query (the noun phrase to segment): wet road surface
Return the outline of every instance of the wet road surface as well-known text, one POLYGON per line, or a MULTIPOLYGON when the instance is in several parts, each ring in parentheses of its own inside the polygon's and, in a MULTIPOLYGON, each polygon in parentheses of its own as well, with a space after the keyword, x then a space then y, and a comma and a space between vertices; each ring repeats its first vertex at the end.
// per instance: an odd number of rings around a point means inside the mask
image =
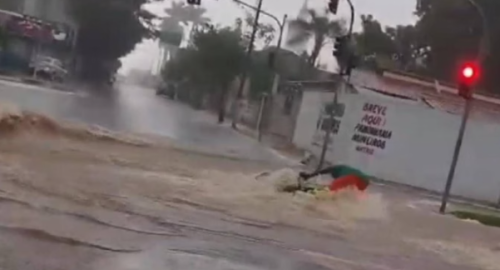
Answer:
MULTIPOLYGON (((134 165, 133 160, 110 159, 105 149, 101 151, 104 158, 95 160, 97 149, 73 148, 69 151, 60 151, 58 140, 52 150, 44 141, 39 148, 28 147, 21 152, 11 141, 2 145, 3 157, 9 153, 18 160, 13 165, 26 164, 18 177, 2 170, 0 180, 0 269, 31 270, 49 269, 116 270, 198 270, 327 270, 410 270, 433 269, 450 270, 499 269, 466 265, 455 259, 466 255, 461 246, 450 246, 453 261, 444 260, 442 256, 415 245, 413 240, 448 251, 438 240, 442 238, 453 243, 474 243, 483 247, 481 256, 472 254, 471 261, 483 256, 497 257, 495 246, 500 236, 497 231, 472 224, 459 224, 453 219, 435 215, 415 204, 407 195, 384 193, 390 206, 388 219, 363 223, 351 231, 332 227, 329 235, 289 225, 251 220, 222 211, 215 211, 204 205, 187 204, 182 199, 167 203, 147 192, 141 197, 137 191, 147 183, 134 173, 125 178, 123 164, 134 165), (99 169, 103 165, 112 166, 113 170, 99 169), (89 158, 88 163, 81 164, 83 157, 89 158), (81 154, 88 150, 87 157, 81 154), (86 195, 96 200, 86 199, 86 195)), ((99 95, 84 91, 68 93, 0 82, 0 99, 30 110, 47 114, 57 118, 74 120, 103 126, 111 129, 168 136, 182 145, 194 144, 198 149, 260 160, 276 161, 275 157, 264 148, 227 128, 216 126, 214 117, 155 96, 153 91, 128 85, 108 95, 99 95)), ((175 161, 174 153, 156 153, 150 149, 144 157, 151 158, 144 165, 155 167, 154 162, 167 155, 175 161)), ((201 160, 194 160, 191 166, 201 166, 201 160)), ((135 157, 137 149, 128 153, 135 157)), ((381 188, 374 187, 375 192, 381 192, 381 188)), ((226 167, 235 167, 232 162, 226 167)))
POLYGON ((284 160, 253 140, 238 133, 226 126, 216 125, 216 117, 203 111, 195 111, 186 105, 171 101, 164 97, 156 96, 154 90, 132 85, 120 85, 113 90, 99 92, 95 90, 90 91, 78 90, 67 92, 40 87, 4 81, 0 81, 0 102, 12 103, 23 109, 45 114, 58 119, 75 121, 93 125, 98 125, 111 130, 165 136, 172 140, 177 146, 210 153, 280 164, 284 164, 284 160))

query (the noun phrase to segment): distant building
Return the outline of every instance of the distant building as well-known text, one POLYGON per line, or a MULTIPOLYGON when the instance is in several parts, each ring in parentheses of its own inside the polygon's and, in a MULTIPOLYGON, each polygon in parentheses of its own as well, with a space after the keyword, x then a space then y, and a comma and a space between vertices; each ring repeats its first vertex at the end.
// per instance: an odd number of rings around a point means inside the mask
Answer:
POLYGON ((29 64, 33 58, 40 55, 53 57, 59 59, 64 63, 66 68, 72 67, 74 55, 73 51, 77 35, 77 24, 71 17, 68 11, 69 0, 4 0, 0 2, 0 27, 7 37, 1 59, 0 66, 4 71, 25 72, 28 70, 29 64))

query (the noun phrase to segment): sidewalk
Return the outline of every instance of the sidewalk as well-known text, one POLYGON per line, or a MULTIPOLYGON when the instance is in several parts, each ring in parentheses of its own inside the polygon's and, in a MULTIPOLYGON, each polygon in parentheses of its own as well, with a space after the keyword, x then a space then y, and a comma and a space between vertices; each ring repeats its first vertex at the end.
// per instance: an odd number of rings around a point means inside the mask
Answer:
POLYGON ((280 155, 284 158, 291 161, 296 165, 299 165, 305 154, 305 151, 300 149, 296 147, 290 143, 284 142, 278 138, 274 137, 271 135, 263 134, 260 141, 258 141, 258 133, 254 130, 247 126, 240 123, 235 131, 246 136, 251 138, 257 141, 261 144, 267 147, 273 151, 278 155, 280 155))
POLYGON ((40 86, 62 91, 71 91, 71 87, 70 84, 68 84, 52 83, 31 77, 23 76, 16 76, 0 75, 0 80, 5 81, 18 83, 22 84, 26 84, 40 86))

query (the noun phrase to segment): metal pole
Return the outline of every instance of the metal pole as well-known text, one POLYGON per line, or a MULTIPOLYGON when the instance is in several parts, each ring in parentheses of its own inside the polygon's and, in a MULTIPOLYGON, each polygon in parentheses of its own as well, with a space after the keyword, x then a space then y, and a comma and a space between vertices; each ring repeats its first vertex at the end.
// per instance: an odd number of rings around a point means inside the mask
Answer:
MULTIPOLYGON (((453 157, 444 191, 442 198, 441 206, 439 211, 442 215, 445 213, 447 204, 450 194, 451 187, 453 182, 454 175, 460 151, 467 122, 470 112, 472 105, 472 98, 466 100, 466 102, 458 137, 455 147, 453 157)), ((482 20, 483 26, 483 34, 480 47, 478 53, 478 57, 480 64, 489 52, 489 38, 488 25, 485 14, 482 8, 473 0, 467 0, 476 9, 480 16, 482 20)))
POLYGON ((287 19, 287 15, 286 13, 283 17, 283 19, 282 23, 279 24, 280 28, 279 36, 277 44, 275 51, 275 56, 273 65, 276 66, 277 60, 277 55, 279 52, 279 51, 281 48, 282 41, 284 29, 287 19))
POLYGON ((243 91, 245 86, 249 63, 251 62, 251 56, 256 35, 258 28, 258 22, 261 12, 263 0, 259 0, 254 22, 249 46, 247 51, 244 69, 242 74, 240 78, 240 83, 236 97, 236 98, 232 105, 232 127, 237 129, 237 122, 238 106, 243 95, 243 91))
POLYGON ((439 209, 440 213, 444 214, 446 210, 447 203, 449 196, 454 176, 455 171, 459 156, 468 119, 471 110, 472 104, 472 99, 467 99, 466 102, 458 137, 455 147, 452 161, 448 175, 446 184, 442 199, 440 210, 439 209))
MULTIPOLYGON (((287 18, 288 16, 285 14, 283 18, 283 19, 282 23, 279 24, 280 28, 279 36, 278 41, 274 54, 274 58, 272 64, 274 68, 275 68, 278 62, 278 58, 279 52, 281 48, 282 40, 283 36, 284 28, 286 24, 287 18)), ((279 79, 279 75, 275 70, 273 80, 273 88, 279 79)))
MULTIPOLYGON (((271 18, 281 27, 282 24, 281 24, 279 19, 277 17, 270 13, 262 9, 261 9, 260 13, 267 16, 271 18)), ((238 0, 231 0, 233 1, 244 6, 253 10, 256 11, 258 10, 258 8, 242 1, 238 0)))
MULTIPOLYGON (((319 162, 318 166, 318 170, 322 169, 326 155, 326 152, 328 148, 328 145, 330 141, 330 135, 331 135, 334 124, 334 115, 333 111, 335 111, 338 105, 338 101, 339 89, 336 89, 333 104, 334 109, 333 109, 331 115, 330 113, 330 118, 332 122, 332 123, 328 128, 325 137, 319 162)), ((348 4, 349 4, 351 13, 351 17, 350 24, 348 32, 348 36, 351 37, 352 35, 353 28, 355 15, 355 10, 351 0, 347 0, 348 4)), ((349 75, 346 82, 342 82, 342 79, 341 82, 341 86, 343 89, 350 80, 350 75, 349 75)), ((340 74, 341 74, 345 73, 341 69, 340 74)))
MULTIPOLYGON (((329 115, 329 119, 331 120, 331 124, 328 127, 325 136, 319 161, 317 169, 318 171, 322 169, 325 160, 326 154, 330 140, 330 137, 334 127, 335 119, 335 112, 338 105, 338 101, 339 89, 336 89, 334 95, 333 103, 333 107, 329 115)), ((341 87, 345 86, 341 83, 341 87)))
POLYGON ((257 125, 257 129, 258 141, 261 141, 262 139, 262 122, 264 110, 266 103, 267 98, 267 94, 263 94, 260 105, 258 118, 257 125))
POLYGON ((351 17, 350 25, 348 35, 349 37, 352 36, 354 20, 355 12, 354 5, 353 5, 351 0, 347 0, 348 4, 350 5, 351 17))
MULTIPOLYGON (((353 29, 355 15, 355 12, 354 5, 353 5, 351 0, 348 0, 348 2, 350 6, 351 17, 349 30, 348 35, 350 40, 352 35, 353 29)), ((351 73, 350 71, 347 77, 347 82, 345 83, 349 84, 351 79, 351 73)), ((352 55, 351 53, 349 57, 352 57, 352 55)))

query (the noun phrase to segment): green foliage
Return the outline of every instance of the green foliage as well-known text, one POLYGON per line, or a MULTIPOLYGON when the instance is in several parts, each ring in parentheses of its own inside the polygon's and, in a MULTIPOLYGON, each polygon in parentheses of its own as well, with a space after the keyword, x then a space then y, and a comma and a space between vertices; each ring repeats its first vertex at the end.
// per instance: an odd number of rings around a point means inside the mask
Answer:
MULTIPOLYGON (((484 11, 485 19, 487 23, 488 31, 484 31, 480 14, 476 8, 468 1, 451 1, 421 0, 415 13, 419 16, 419 20, 416 26, 421 33, 422 40, 430 49, 426 60, 429 72, 435 76, 441 79, 452 81, 456 80, 456 72, 458 65, 461 61, 467 60, 476 59, 481 46, 481 38, 485 32, 489 38, 489 47, 493 49, 500 45, 500 2, 488 0, 475 0, 474 2, 484 11)), ((496 91, 500 78, 497 74, 500 67, 500 51, 496 50, 492 50, 483 64, 483 70, 484 79, 482 82, 484 86, 496 91)))
POLYGON ((383 29, 381 24, 371 15, 361 15, 362 31, 354 35, 357 53, 361 56, 363 66, 373 69, 397 69, 407 71, 415 71, 418 67, 418 63, 417 59, 422 56, 422 47, 417 30, 413 25, 390 27, 383 29))
POLYGON ((451 213, 453 215, 460 219, 475 220, 481 223, 482 224, 489 226, 500 227, 500 214, 496 213, 495 214, 483 213, 476 212, 470 211, 465 211, 459 210, 461 211, 455 211, 451 213))
MULTIPOLYGON (((276 31, 275 27, 271 24, 263 23, 258 23, 257 28, 256 36, 255 40, 263 43, 264 47, 267 47, 274 39, 276 35, 276 31)), ((236 24, 237 28, 242 34, 245 46, 249 45, 254 23, 255 17, 253 14, 247 12, 244 19, 237 19, 236 24)))
POLYGON ((363 31, 356 34, 357 48, 361 55, 365 57, 365 64, 373 64, 374 60, 378 63, 380 58, 383 58, 386 65, 388 59, 394 63, 387 65, 401 70, 418 73, 446 81, 455 82, 457 78, 457 72, 459 64, 464 61, 479 60, 479 52, 483 47, 487 53, 482 64, 482 87, 491 91, 497 91, 500 78, 497 74, 500 69, 500 51, 494 49, 500 47, 500 1, 484 0, 473 0, 482 11, 487 25, 485 30, 483 26, 483 18, 480 11, 469 1, 463 0, 418 0, 415 13, 419 19, 415 25, 399 26, 383 29, 380 24, 371 16, 362 16, 363 31), (482 42, 485 35, 487 42, 482 42))
POLYGON ((193 45, 197 54, 196 59, 200 69, 203 70, 206 75, 206 80, 214 84, 221 85, 226 85, 233 81, 237 75, 241 72, 245 55, 245 50, 242 44, 242 38, 237 32, 229 28, 215 29, 217 28, 210 28, 197 32, 194 36, 193 45))
POLYGON ((262 94, 266 93, 270 93, 272 89, 274 76, 274 71, 270 68, 268 64, 267 59, 260 57, 254 57, 252 64, 251 70, 249 75, 250 79, 250 90, 249 92, 250 98, 255 99, 259 98, 262 94))
POLYGON ((174 0, 169 8, 166 8, 165 11, 169 17, 174 19, 179 22, 185 25, 192 23, 196 25, 209 23, 210 19, 204 16, 207 10, 202 7, 192 5, 188 5, 183 1, 179 2, 174 0))
POLYGON ((311 66, 314 66, 323 46, 337 36, 345 34, 346 30, 344 21, 332 20, 328 17, 328 10, 324 14, 320 14, 315 10, 308 10, 308 18, 298 18, 289 22, 289 28, 296 34, 289 39, 287 43, 290 45, 303 44, 312 39, 314 40, 314 45, 309 57, 308 62, 311 66))
POLYGON ((69 10, 79 25, 79 31, 77 43, 77 52, 83 58, 82 75, 85 79, 101 81, 109 78, 117 71, 112 68, 117 65, 110 65, 133 50, 137 44, 145 38, 153 38, 157 33, 153 26, 154 15, 142 9, 142 5, 156 0, 131 0, 127 1, 115 0, 70 0, 69 10))
POLYGON ((233 29, 225 28, 205 27, 195 32, 192 43, 188 48, 180 50, 176 56, 167 63, 163 71, 163 78, 168 81, 180 82, 185 86, 190 86, 181 89, 195 94, 197 100, 206 95, 213 97, 217 97, 221 106, 225 97, 229 85, 236 77, 241 72, 245 55, 245 50, 242 39, 239 32, 233 29))

